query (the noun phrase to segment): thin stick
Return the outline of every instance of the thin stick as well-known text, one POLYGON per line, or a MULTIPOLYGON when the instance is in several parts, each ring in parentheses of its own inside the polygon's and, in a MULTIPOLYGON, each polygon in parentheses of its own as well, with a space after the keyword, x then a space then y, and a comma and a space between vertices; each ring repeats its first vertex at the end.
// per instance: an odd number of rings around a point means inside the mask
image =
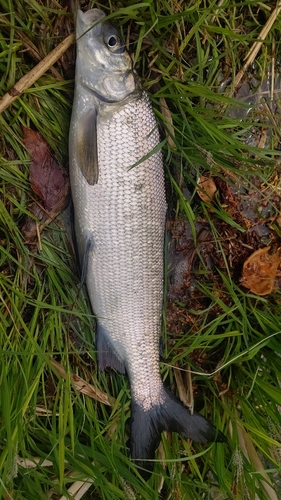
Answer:
POLYGON ((275 71, 276 53, 276 44, 277 43, 273 42, 272 47, 272 61, 271 76, 270 95, 270 99, 272 102, 274 98, 275 86, 275 71))
MULTIPOLYGON (((219 10, 218 8, 216 11, 215 9, 215 14, 213 15, 211 19, 211 23, 213 24, 216 19, 216 15, 218 14, 219 10)), ((224 1, 225 0, 219 0, 217 6, 217 7, 221 7, 223 5, 224 1)))
POLYGON ((66 38, 54 49, 39 63, 16 83, 0 100, 0 114, 22 94, 26 90, 32 85, 47 71, 51 68, 54 64, 70 46, 74 43, 75 39, 74 33, 66 38))
POLYGON ((242 68, 238 73, 235 78, 234 83, 234 90, 239 84, 244 74, 247 70, 249 66, 254 60, 262 46, 263 42, 267 36, 281 10, 281 1, 279 1, 276 7, 273 11, 267 22, 263 28, 259 36, 259 41, 254 42, 254 43, 245 58, 245 62, 242 68))
MULTIPOLYGON (((37 63, 40 62, 40 61, 42 57, 36 46, 33 43, 20 29, 16 30, 15 29, 16 36, 21 40, 23 45, 28 51, 31 56, 37 63)), ((61 81, 64 79, 63 78, 57 69, 56 69, 52 67, 51 66, 50 71, 57 80, 61 81)), ((5 16, 1 16, 1 21, 8 25, 10 24, 9 19, 5 16)))

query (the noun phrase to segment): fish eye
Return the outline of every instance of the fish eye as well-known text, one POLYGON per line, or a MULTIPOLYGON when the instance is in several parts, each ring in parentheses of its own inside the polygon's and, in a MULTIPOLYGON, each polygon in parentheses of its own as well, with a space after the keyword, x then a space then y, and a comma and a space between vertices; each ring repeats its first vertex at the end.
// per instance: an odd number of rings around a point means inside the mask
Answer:
POLYGON ((115 35, 111 35, 113 36, 110 36, 107 42, 109 47, 113 48, 114 47, 119 43, 120 45, 120 41, 119 38, 115 35))
POLYGON ((125 49, 122 39, 116 34, 111 34, 105 41, 107 46, 110 51, 114 53, 121 54, 123 53, 125 49))

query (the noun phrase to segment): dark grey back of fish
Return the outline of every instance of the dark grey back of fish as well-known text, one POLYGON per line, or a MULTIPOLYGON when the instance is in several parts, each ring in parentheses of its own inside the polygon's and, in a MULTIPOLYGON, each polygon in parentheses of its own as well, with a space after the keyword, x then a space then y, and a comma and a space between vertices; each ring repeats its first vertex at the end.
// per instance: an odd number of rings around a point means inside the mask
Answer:
MULTIPOLYGON (((129 375, 132 395, 132 420, 131 450, 132 456, 142 466, 152 469, 146 459, 153 458, 162 430, 172 430, 199 441, 222 439, 213 426, 198 414, 190 415, 189 411, 174 397, 164 389, 159 372, 159 344, 163 290, 163 247, 166 209, 162 155, 158 150, 159 134, 152 108, 146 93, 141 90, 130 59, 115 28, 100 24, 92 29, 78 41, 75 96, 70 133, 70 168, 72 191, 75 213, 75 226, 81 262, 88 247, 86 282, 91 304, 97 319, 97 343, 99 368, 112 367, 129 375)), ((103 17, 101 11, 94 9, 85 14, 79 13, 77 28, 79 36, 95 22, 103 17)))

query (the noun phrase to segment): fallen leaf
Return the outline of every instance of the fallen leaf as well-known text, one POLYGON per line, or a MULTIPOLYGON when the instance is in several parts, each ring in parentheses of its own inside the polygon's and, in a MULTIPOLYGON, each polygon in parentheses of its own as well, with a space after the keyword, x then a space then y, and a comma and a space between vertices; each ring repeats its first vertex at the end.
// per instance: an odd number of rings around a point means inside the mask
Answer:
POLYGON ((85 480, 81 481, 79 480, 74 482, 67 490, 68 494, 67 496, 64 495, 59 498, 59 500, 66 500, 70 498, 74 500, 80 500, 89 489, 92 485, 94 482, 94 477, 90 477, 92 478, 85 478, 85 480))
POLYGON ((25 221, 23 227, 22 225, 21 231, 24 237, 28 242, 32 242, 36 237, 37 240, 37 227, 38 225, 37 220, 41 222, 41 223, 46 222, 46 223, 50 220, 51 220, 43 210, 39 207, 37 203, 34 202, 29 208, 30 212, 34 215, 35 215, 36 219, 31 218, 33 217, 27 216, 25 217, 25 221))
MULTIPOLYGON (((253 442, 242 425, 237 426, 238 441, 241 449, 244 455, 250 463, 255 471, 256 471, 265 479, 260 482, 268 495, 268 498, 272 500, 279 500, 276 494, 276 490, 273 489, 273 485, 270 478, 264 469, 264 465, 261 460, 256 449, 255 448, 253 442)), ((240 466, 243 466, 243 460, 240 466)))
MULTIPOLYGON (((53 411, 40 406, 36 406, 35 411, 36 415, 39 416, 51 416, 53 415, 53 411)), ((58 414, 60 413, 56 413, 56 416, 60 415, 58 414)))
POLYGON ((197 185, 198 183, 197 193, 199 196, 204 202, 211 203, 214 198, 217 191, 217 187, 212 177, 202 176, 198 179, 197 185))
POLYGON ((172 116, 166 101, 162 96, 159 100, 159 101, 161 112, 165 120, 167 128, 167 132, 166 133, 167 137, 167 141, 170 146, 170 147, 175 148, 176 146, 174 141, 173 138, 175 136, 174 132, 173 121, 172 116))
POLYGON ((31 157, 29 180, 34 193, 36 193, 40 199, 40 203, 34 202, 29 208, 30 212, 36 217, 34 218, 27 216, 21 230, 28 244, 32 244, 40 238, 40 233, 45 225, 53 221, 62 210, 68 205, 70 197, 70 185, 68 177, 65 171, 56 161, 52 156, 49 146, 39 133, 33 130, 23 127, 24 136, 23 141, 28 152, 31 157), (36 222, 40 220, 40 225, 36 222))
POLYGON ((251 254, 249 258, 244 262, 241 281, 244 287, 248 288, 254 293, 261 296, 271 293, 273 289, 278 267, 280 265, 281 259, 280 252, 273 254, 268 253, 272 247, 268 246, 267 247, 261 248, 251 254))
MULTIPOLYGON (((70 376, 76 389, 80 392, 102 403, 107 405, 112 406, 113 399, 112 397, 110 402, 107 394, 96 387, 90 384, 83 379, 79 376, 71 373, 70 376)), ((61 377, 65 379, 67 378, 67 374, 62 365, 56 361, 52 359, 51 363, 57 372, 61 377)))
POLYGON ((42 460, 42 458, 40 457, 32 457, 32 461, 31 459, 21 458, 18 457, 16 461, 18 463, 17 464, 26 469, 30 469, 37 468, 39 464, 41 468, 42 467, 49 467, 53 466, 53 462, 49 460, 42 460))
POLYGON ((177 388, 179 393, 179 397, 183 404, 189 408, 192 415, 193 413, 194 401, 193 394, 192 379, 191 372, 189 367, 184 371, 180 370, 176 365, 174 368, 174 373, 176 381, 177 388), (185 374, 185 382, 183 378, 185 374))
POLYGON ((24 134, 23 141, 26 148, 31 158, 29 170, 29 178, 32 189, 39 197, 44 207, 51 215, 58 213, 67 206, 69 200, 70 190, 69 181, 63 173, 63 169, 52 156, 50 148, 39 132, 23 127, 24 134))

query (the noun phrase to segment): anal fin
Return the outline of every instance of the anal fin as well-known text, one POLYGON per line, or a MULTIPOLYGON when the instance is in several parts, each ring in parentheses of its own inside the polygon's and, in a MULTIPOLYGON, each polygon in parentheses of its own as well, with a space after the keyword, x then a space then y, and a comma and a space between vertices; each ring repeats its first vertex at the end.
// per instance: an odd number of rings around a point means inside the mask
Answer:
POLYGON ((100 325, 97 325, 97 333, 96 344, 98 355, 98 366, 100 371, 104 371, 107 368, 112 368, 119 372, 123 374, 126 372, 125 364, 124 362, 113 349, 107 336, 103 329, 100 325))

